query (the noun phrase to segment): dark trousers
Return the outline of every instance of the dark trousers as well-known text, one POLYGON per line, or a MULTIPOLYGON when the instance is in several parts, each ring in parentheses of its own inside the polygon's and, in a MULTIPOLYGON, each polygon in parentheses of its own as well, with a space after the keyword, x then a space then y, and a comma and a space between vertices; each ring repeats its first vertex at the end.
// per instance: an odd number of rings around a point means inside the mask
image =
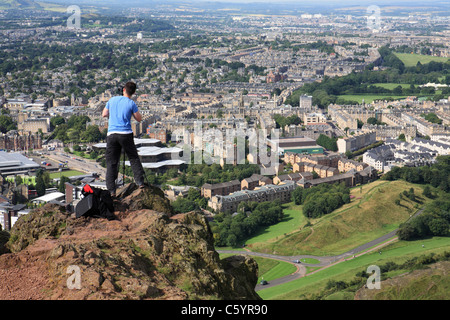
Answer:
POLYGON ((107 168, 106 177, 106 183, 107 189, 111 192, 115 192, 116 188, 116 180, 118 177, 120 157, 123 149, 130 162, 136 184, 141 186, 144 182, 144 171, 137 152, 132 133, 128 134, 112 134, 107 136, 106 161, 107 168))

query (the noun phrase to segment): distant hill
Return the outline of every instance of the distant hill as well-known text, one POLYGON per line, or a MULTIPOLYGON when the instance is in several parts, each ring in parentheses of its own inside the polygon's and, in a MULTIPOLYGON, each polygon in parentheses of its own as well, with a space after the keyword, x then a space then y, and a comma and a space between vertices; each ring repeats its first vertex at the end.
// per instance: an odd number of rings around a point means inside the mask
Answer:
POLYGON ((0 0, 0 9, 23 9, 42 8, 39 4, 32 0, 0 0))

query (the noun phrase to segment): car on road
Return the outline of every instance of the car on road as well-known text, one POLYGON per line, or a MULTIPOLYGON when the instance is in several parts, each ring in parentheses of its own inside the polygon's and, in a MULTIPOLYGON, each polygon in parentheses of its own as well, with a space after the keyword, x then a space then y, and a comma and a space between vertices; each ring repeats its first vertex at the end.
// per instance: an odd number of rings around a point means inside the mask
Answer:
POLYGON ((301 263, 301 261, 297 259, 297 260, 292 261, 295 263, 301 263))
POLYGON ((261 280, 260 283, 262 285, 266 285, 269 283, 265 280, 261 280))

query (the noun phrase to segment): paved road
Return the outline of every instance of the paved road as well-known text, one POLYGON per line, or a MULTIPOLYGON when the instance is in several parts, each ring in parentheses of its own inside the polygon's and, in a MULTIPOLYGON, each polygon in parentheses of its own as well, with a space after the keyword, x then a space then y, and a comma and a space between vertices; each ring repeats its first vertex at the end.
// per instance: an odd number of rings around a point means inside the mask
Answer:
POLYGON ((56 162, 61 162, 68 161, 67 167, 73 170, 81 171, 86 173, 90 173, 97 172, 100 178, 105 179, 106 177, 106 169, 102 167, 97 163, 95 161, 76 156, 71 154, 69 155, 62 151, 56 150, 48 154, 50 155, 45 155, 45 157, 56 162))
MULTIPOLYGON (((272 280, 267 285, 262 285, 258 283, 255 289, 257 291, 292 281, 307 275, 306 274, 306 266, 315 267, 328 267, 337 263, 345 261, 374 250, 386 245, 397 239, 396 235, 397 229, 376 239, 366 243, 340 255, 332 256, 295 255, 293 256, 284 256, 248 251, 226 250, 217 250, 218 253, 224 253, 257 256, 291 263, 297 266, 297 271, 287 276, 272 280), (320 262, 315 264, 301 263, 300 264, 293 262, 296 260, 300 260, 305 258, 310 258, 318 260, 320 262)), ((413 217, 419 215, 423 212, 424 208, 423 208, 416 212, 413 217)))

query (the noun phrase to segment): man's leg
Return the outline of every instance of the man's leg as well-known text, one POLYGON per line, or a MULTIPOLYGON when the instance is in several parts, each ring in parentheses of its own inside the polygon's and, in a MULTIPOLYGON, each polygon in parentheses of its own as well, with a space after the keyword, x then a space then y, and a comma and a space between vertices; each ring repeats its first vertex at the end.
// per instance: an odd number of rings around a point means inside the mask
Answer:
POLYGON ((126 154, 130 162, 134 177, 135 183, 141 187, 144 183, 144 175, 145 173, 142 166, 136 147, 134 143, 133 134, 124 135, 122 144, 124 148, 126 154))
POLYGON ((106 188, 110 191, 112 195, 115 195, 116 185, 116 180, 118 176, 118 167, 122 148, 117 138, 118 134, 113 134, 107 137, 107 146, 105 155, 107 168, 106 175, 106 188))

